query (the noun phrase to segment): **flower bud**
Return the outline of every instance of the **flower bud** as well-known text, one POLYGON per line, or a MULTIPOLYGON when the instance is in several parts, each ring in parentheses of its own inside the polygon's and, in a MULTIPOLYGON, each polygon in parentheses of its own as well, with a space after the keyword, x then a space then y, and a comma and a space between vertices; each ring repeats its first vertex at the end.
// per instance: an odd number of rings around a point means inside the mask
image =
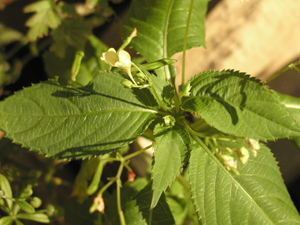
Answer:
POLYGON ((234 158, 234 157, 227 155, 222 155, 220 156, 222 160, 224 165, 225 165, 228 170, 230 170, 230 168, 235 168, 236 170, 237 166, 237 162, 234 158))
POLYGON ((239 158, 242 163, 244 164, 248 161, 249 157, 249 152, 247 148, 243 146, 236 151, 239 158))

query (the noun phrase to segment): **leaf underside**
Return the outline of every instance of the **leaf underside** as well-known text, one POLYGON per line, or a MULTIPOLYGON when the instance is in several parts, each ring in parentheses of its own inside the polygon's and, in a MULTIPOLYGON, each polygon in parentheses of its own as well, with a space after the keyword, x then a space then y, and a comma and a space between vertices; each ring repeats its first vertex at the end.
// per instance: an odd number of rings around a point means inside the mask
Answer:
POLYGON ((155 100, 149 96, 149 92, 147 89, 139 90, 133 90, 125 88, 121 83, 125 79, 117 74, 109 72, 103 72, 96 76, 95 79, 86 86, 82 88, 73 88, 60 86, 54 81, 44 82, 18 92, 4 101, 0 103, 0 127, 7 135, 7 137, 23 145, 48 156, 53 156, 61 158, 84 158, 105 153, 119 148, 131 142, 146 129, 152 120, 156 117, 155 100))
POLYGON ((200 116, 210 125, 223 132, 240 137, 247 137, 257 139, 264 141, 269 140, 274 140, 280 138, 286 138, 300 135, 300 127, 296 125, 294 120, 290 116, 285 106, 281 104, 276 93, 268 89, 257 80, 237 71, 229 70, 223 71, 209 71, 201 73, 191 79, 191 96, 186 98, 182 108, 200 116))
POLYGON ((228 225, 235 224, 251 225, 254 224, 300 224, 300 220, 299 215, 292 202, 286 189, 276 162, 268 147, 262 146, 258 153, 258 157, 251 157, 247 163, 238 167, 241 175, 237 176, 226 170, 212 154, 197 146, 191 151, 190 166, 190 177, 192 198, 199 216, 203 224, 211 225, 224 224, 228 225))

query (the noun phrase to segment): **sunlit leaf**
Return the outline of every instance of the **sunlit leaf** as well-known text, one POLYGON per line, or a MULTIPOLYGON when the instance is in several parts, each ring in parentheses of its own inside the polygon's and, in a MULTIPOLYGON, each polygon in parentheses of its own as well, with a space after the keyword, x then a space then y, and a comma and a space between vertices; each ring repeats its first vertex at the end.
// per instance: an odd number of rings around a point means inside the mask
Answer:
POLYGON ((245 165, 239 164, 238 169, 242 175, 234 175, 225 168, 215 157, 209 150, 205 150, 199 146, 195 146, 191 153, 190 164, 190 178, 192 198, 199 216, 203 224, 225 225, 238 224, 248 225, 257 224, 300 224, 300 218, 298 213, 291 200, 283 181, 276 161, 268 148, 262 145, 259 151, 257 157, 251 157, 245 165))
POLYGON ((52 80, 35 85, 18 92, 0 103, 0 128, 14 141, 41 153, 50 156, 54 156, 62 158, 85 158, 89 156, 103 154, 109 151, 115 150, 131 142, 144 131, 156 116, 156 103, 147 89, 129 89, 124 87, 121 83, 125 78, 116 73, 104 72, 96 76, 94 80, 86 86, 81 88, 62 87, 52 80))
POLYGON ((151 203, 151 208, 155 207, 161 195, 172 183, 181 171, 188 155, 188 152, 190 143, 190 139, 189 135, 183 126, 177 125, 169 127, 162 125, 157 125, 154 130, 155 137, 154 165, 153 163, 152 175, 153 185, 152 187, 153 191, 153 197, 151 203))
POLYGON ((280 138, 286 138, 300 135, 300 127, 296 125, 294 120, 290 117, 286 108, 280 102, 276 93, 264 86, 256 79, 237 71, 229 70, 224 71, 209 71, 201 73, 191 79, 191 93, 190 97, 186 98, 183 103, 183 109, 198 115, 202 117, 208 124, 223 132, 240 137, 247 137, 262 140, 272 140, 280 138))

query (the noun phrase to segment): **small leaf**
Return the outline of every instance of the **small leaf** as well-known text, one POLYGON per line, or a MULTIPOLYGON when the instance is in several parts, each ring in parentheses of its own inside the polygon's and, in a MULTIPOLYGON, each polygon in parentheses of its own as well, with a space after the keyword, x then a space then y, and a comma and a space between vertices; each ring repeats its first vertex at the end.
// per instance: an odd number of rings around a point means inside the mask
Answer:
POLYGON ((29 5, 24 8, 24 12, 27 13, 34 12, 35 14, 28 19, 26 23, 26 25, 30 28, 27 35, 31 41, 35 41, 38 38, 48 35, 49 28, 53 29, 58 27, 61 22, 60 18, 58 16, 55 11, 54 1, 50 0, 44 0, 42 1, 37 1, 29 5))
POLYGON ((31 205, 25 201, 20 201, 16 200, 15 203, 18 204, 18 205, 24 212, 29 213, 34 213, 35 211, 35 210, 32 205, 31 205))
POLYGON ((19 219, 22 219, 34 221, 41 223, 50 223, 50 219, 49 218, 46 214, 40 213, 20 213, 22 214, 18 214, 15 216, 19 219))
POLYGON ((238 169, 241 175, 234 175, 224 168, 224 167, 209 150, 205 150, 196 144, 191 152, 190 165, 190 178, 192 198, 194 202, 199 217, 204 225, 208 225, 212 224, 216 225, 251 224, 300 224, 300 218, 298 213, 291 200, 283 181, 278 167, 268 147, 262 146, 258 153, 257 157, 251 157, 245 165, 239 164, 238 169))
POLYGON ((126 222, 126 224, 148 225, 150 220, 151 220, 153 225, 168 225, 175 224, 172 214, 168 205, 165 197, 163 193, 160 198, 156 207, 150 211, 150 202, 152 197, 151 182, 147 186, 139 192, 131 201, 127 202, 124 210, 124 214, 126 222), (151 219, 149 217, 152 213, 151 219))
POLYGON ((86 86, 81 88, 61 87, 54 81, 49 81, 37 84, 18 92, 0 103, 0 128, 14 141, 41 153, 50 156, 54 156, 60 158, 84 158, 116 150, 131 142, 139 136, 148 126, 156 116, 157 112, 155 107, 156 101, 150 98, 148 89, 134 90, 124 88, 121 82, 125 79, 118 74, 109 72, 104 72, 99 75, 90 83, 86 86))
POLYGON ((300 127, 296 125, 294 120, 290 117, 286 107, 280 103, 277 94, 264 86, 257 80, 237 71, 229 70, 224 71, 209 71, 201 73, 191 79, 191 94, 189 98, 185 98, 182 108, 200 116, 210 125, 223 132, 240 137, 247 137, 264 141, 269 140, 274 140, 280 138, 286 138, 300 135, 300 127))
POLYGON ((0 198, 6 199, 5 200, 7 205, 10 210, 12 207, 12 192, 10 184, 6 177, 4 175, 0 174, 0 198))
POLYGON ((151 203, 151 208, 154 208, 158 201, 161 195, 172 183, 180 173, 185 163, 188 156, 188 152, 190 143, 190 137, 186 130, 185 130, 183 126, 177 124, 173 127, 169 127, 161 125, 157 125, 154 130, 155 137, 155 141, 154 162, 152 171, 153 187, 153 197, 151 203))
POLYGON ((6 217, 2 217, 0 220, 0 224, 3 225, 11 225, 14 221, 14 219, 13 218, 9 216, 4 216, 6 217))
POLYGON ((91 34, 91 30, 92 28, 88 23, 84 22, 83 18, 81 17, 75 12, 75 9, 73 5, 65 5, 62 9, 69 8, 74 8, 74 10, 72 10, 66 9, 69 11, 74 11, 70 13, 70 18, 63 20, 61 24, 52 32, 52 36, 55 42, 52 46, 51 45, 50 51, 55 52, 55 54, 62 58, 64 58, 66 49, 71 46, 75 47, 77 51, 82 51, 84 48, 85 44, 87 40, 87 36, 91 34))

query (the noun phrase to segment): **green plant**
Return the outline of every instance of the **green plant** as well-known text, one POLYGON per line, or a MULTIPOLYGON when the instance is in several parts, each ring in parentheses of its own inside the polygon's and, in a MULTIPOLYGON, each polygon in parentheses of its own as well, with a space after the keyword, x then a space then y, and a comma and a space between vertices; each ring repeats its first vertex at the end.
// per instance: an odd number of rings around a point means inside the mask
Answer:
MULTIPOLYGON (((81 203, 78 209, 73 205, 74 212, 79 212, 83 206, 93 215, 87 220, 91 223, 118 224, 183 224, 188 221, 197 224, 300 224, 300 219, 283 182, 275 159, 263 142, 284 138, 299 139, 300 133, 298 110, 289 103, 299 106, 299 100, 286 96, 282 96, 271 90, 257 79, 239 71, 231 70, 201 72, 185 83, 185 50, 197 46, 204 46, 204 24, 207 0, 192 1, 169 0, 160 1, 140 0, 133 1, 129 13, 124 21, 122 36, 127 38, 118 50, 109 49, 91 34, 92 23, 87 23, 68 4, 48 1, 39 1, 27 7, 26 12, 37 12, 27 23, 31 27, 28 36, 31 41, 47 33, 48 28, 54 29, 52 33, 54 43, 45 59, 48 64, 59 64, 58 56, 68 61, 68 67, 54 72, 57 68, 49 69, 50 74, 60 76, 17 92, 0 103, 0 128, 11 139, 25 147, 44 155, 66 160, 81 159, 85 160, 77 177, 73 193, 81 203), (154 157, 149 177, 134 179, 129 163, 132 158, 154 147, 154 157), (177 88, 175 82, 176 73, 171 56, 183 50, 181 85, 177 88), (154 143, 132 153, 128 152, 128 144, 133 143, 141 135, 154 143), (106 166, 114 162, 118 162, 117 174, 104 181, 100 179, 106 166), (143 58, 146 63, 133 63, 129 54, 124 50, 129 43, 143 58), (36 29, 38 18, 46 13, 48 17, 42 25, 44 29, 36 29), (128 172, 128 183, 123 183, 122 174, 128 172)), ((107 5, 107 1, 89 1, 92 9, 98 3, 107 5)), ((69 223, 83 224, 76 216, 69 223)), ((8 183, 3 179, 3 185, 8 183)))

